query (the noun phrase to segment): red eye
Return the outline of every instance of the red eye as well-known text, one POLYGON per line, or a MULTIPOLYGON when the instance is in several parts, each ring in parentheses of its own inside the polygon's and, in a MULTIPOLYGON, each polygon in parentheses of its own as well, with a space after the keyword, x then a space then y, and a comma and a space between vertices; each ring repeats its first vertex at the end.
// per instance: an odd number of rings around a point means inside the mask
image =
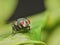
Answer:
POLYGON ((28 18, 27 22, 30 24, 30 20, 28 18))
POLYGON ((23 26, 24 22, 25 21, 21 21, 20 24, 21 25, 23 26))

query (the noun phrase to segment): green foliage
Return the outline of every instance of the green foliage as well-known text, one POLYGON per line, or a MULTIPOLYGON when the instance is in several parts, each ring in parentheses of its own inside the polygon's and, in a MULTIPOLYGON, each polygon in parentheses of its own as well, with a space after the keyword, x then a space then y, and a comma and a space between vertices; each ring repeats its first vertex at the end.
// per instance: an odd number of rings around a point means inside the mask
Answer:
POLYGON ((15 8, 15 9, 18 1, 15 0, 6 0, 4 1, 4 0, 0 0, 0 45, 23 45, 23 44, 29 45, 30 44, 30 45, 34 45, 35 44, 35 45, 46 45, 44 42, 41 42, 41 41, 45 41, 48 45, 59 45, 59 42, 60 40, 57 40, 59 36, 60 37, 59 34, 60 34, 60 32, 59 32, 60 28, 58 28, 60 24, 60 5, 59 5, 60 3, 59 3, 60 1, 59 0, 45 0, 46 11, 42 13, 37 14, 35 16, 28 17, 31 20, 31 24, 30 25, 31 26, 31 29, 30 32, 26 33, 23 34, 23 33, 17 33, 16 35, 13 36, 11 33, 12 33, 12 28, 11 28, 11 24, 5 24, 5 20, 7 20, 11 15, 13 13, 15 8), (56 42, 55 39, 57 40, 57 43, 55 44, 55 42, 56 42), (28 43, 30 43, 28 44, 28 43), (58 31, 57 30, 58 30, 58 31), (58 36, 57 36, 58 35, 58 36), (56 37, 56 38, 55 38, 56 37))

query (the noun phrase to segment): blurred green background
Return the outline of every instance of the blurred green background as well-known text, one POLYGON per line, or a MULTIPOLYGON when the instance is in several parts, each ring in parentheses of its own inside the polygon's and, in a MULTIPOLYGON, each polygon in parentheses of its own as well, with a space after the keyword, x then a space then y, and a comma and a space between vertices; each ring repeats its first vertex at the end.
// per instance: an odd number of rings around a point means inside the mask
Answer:
POLYGON ((26 33, 25 34, 21 33, 20 34, 18 33, 16 35, 13 36, 12 34, 12 27, 11 27, 12 26, 11 23, 8 24, 6 24, 6 20, 8 20, 14 12, 17 6, 18 3, 18 0, 0 0, 0 45, 19 45, 20 43, 21 45, 23 44, 23 45, 34 45, 35 44, 35 45, 45 45, 45 43, 41 41, 40 41, 40 32, 41 32, 40 25, 39 24, 40 24, 39 18, 40 19, 39 16, 38 16, 39 14, 37 15, 37 17, 36 16, 28 17, 31 20, 31 29, 30 32, 26 33), (28 43, 28 44, 25 44, 25 43, 28 43), (29 44, 30 42, 31 44, 29 44), (36 18, 38 18, 36 19, 36 18), (37 28, 37 29, 36 28, 37 28), (34 44, 33 43, 34 43, 34 44))
MULTIPOLYGON (((47 45, 47 44, 50 45, 60 45, 60 38, 59 40, 60 36, 60 25, 59 27, 60 23, 60 12, 59 14, 60 10, 60 6, 59 3, 60 5, 60 0, 44 0, 45 8, 46 6, 46 11, 45 11, 42 13, 35 14, 34 16, 26 17, 29 18, 31 20, 31 24, 29 25, 31 25, 31 29, 30 32, 24 34, 18 33, 17 34, 13 36, 11 35, 12 31, 11 24, 5 24, 7 19, 12 15, 16 8, 18 3, 18 0, 0 0, 0 45, 16 45, 20 44, 31 43, 31 44, 30 45, 34 45, 34 44, 36 45, 47 45), (46 42, 46 44, 44 43, 45 42, 46 42), (43 41, 44 41, 43 43, 42 41, 43 41), (33 43, 35 43, 33 44, 32 43, 33 43)), ((25 44, 28 45, 30 44, 25 44)))

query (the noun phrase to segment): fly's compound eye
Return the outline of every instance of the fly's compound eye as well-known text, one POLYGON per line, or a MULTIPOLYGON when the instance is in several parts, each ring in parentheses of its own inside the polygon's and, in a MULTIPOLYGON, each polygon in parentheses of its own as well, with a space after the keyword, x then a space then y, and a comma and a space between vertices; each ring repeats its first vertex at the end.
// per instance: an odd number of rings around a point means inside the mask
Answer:
POLYGON ((30 24, 30 20, 28 18, 27 23, 30 24))
POLYGON ((20 24, 22 27, 24 25, 24 21, 21 21, 20 24))

